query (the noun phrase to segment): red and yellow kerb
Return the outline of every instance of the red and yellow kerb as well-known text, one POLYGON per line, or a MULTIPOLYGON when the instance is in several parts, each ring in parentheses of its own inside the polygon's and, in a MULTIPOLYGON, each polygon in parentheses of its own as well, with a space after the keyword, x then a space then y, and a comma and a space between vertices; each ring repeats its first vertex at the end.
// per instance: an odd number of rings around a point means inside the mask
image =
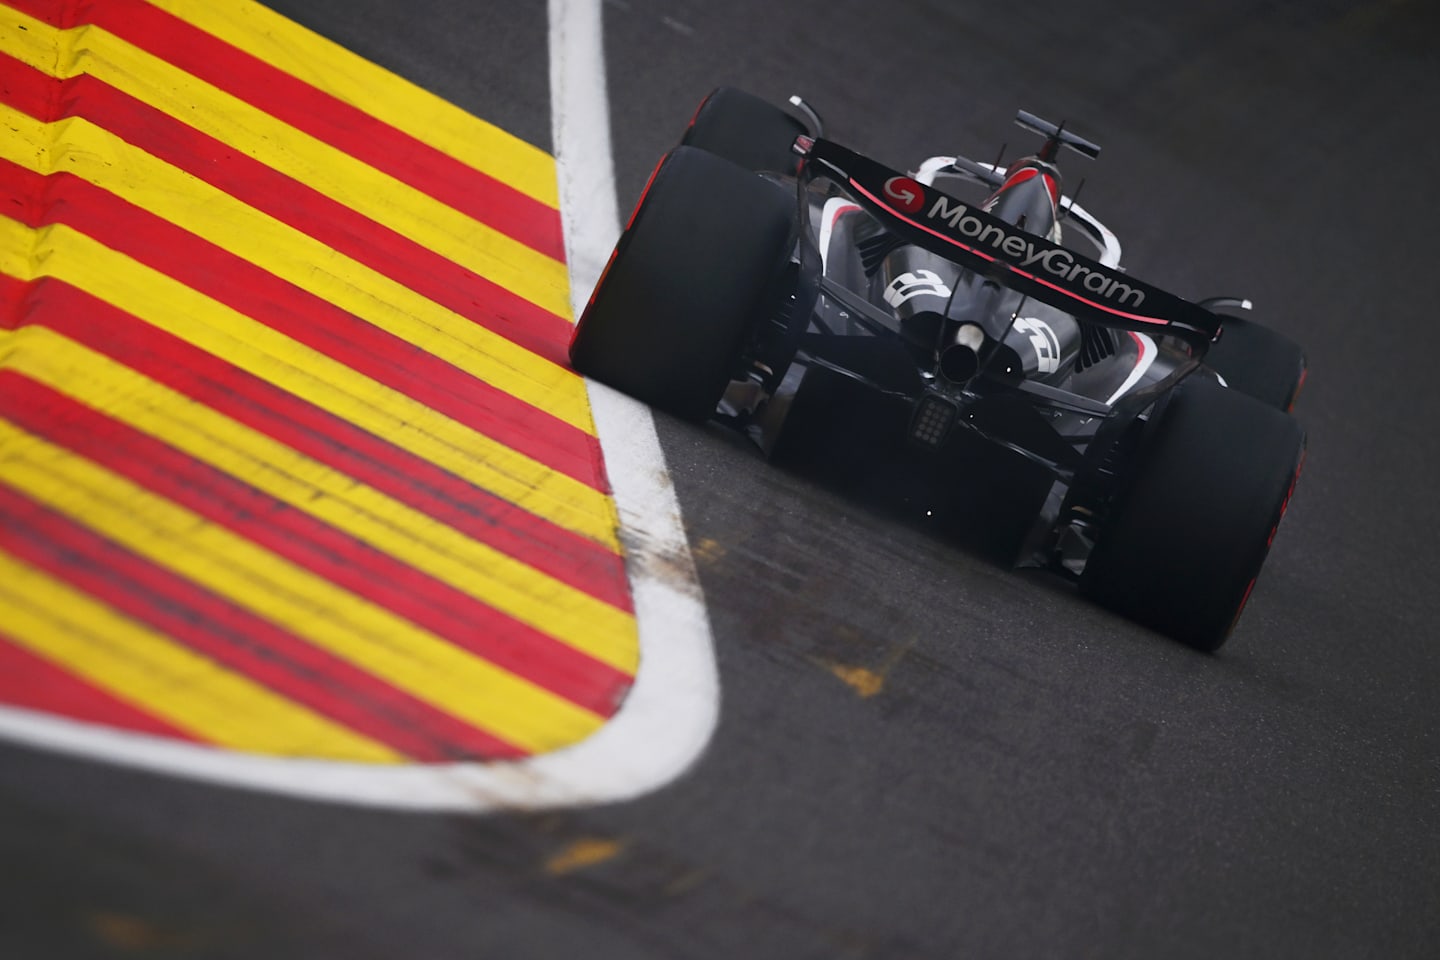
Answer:
POLYGON ((582 379, 564 365, 570 314, 553 158, 246 0, 5 0, 0 13, 0 704, 146 734, 253 753, 381 763, 515 758, 560 748, 592 734, 616 711, 637 670, 637 633, 607 484, 582 379))

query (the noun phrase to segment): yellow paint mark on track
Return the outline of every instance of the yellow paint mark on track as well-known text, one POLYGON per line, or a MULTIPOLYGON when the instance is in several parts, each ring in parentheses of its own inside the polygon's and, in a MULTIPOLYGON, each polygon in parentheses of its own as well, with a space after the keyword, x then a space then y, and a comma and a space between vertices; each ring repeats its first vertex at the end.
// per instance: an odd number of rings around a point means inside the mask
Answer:
MULTIPOLYGON (((362 762, 391 763, 403 759, 388 748, 329 721, 220 666, 0 550, 0 601, 6 634, 31 652, 211 744, 265 753, 315 755, 362 762)), ((11 459, 23 451, 10 449, 11 431, 0 428, 7 459, 0 461, 0 478, 11 479, 11 459)))
MULTIPOLYGON (((0 420, 0 481, 156 564, 207 589, 477 727, 495 732, 524 751, 539 752, 574 742, 596 731, 604 719, 538 686, 471 655, 423 629, 96 464, 0 420)), ((142 700, 149 705, 165 699, 152 690, 142 700)))
POLYGON ((152 5, 176 15, 208 33, 345 102, 361 107, 366 113, 552 207, 558 208, 557 187, 550 155, 377 66, 325 38, 305 32, 303 44, 293 41, 298 32, 292 22, 255 2, 210 3, 191 0, 150 0, 152 5), (290 42, 277 43, 277 38, 288 38, 290 42))
POLYGON ((869 699, 883 692, 889 673, 910 650, 914 643, 908 642, 894 646, 875 669, 817 658, 814 661, 848 686, 862 699, 869 699))
POLYGON ((882 691, 884 684, 884 676, 865 667, 848 666, 834 663, 826 665, 831 673, 851 688, 864 700, 876 695, 882 691))
POLYGON ((551 469, 239 313, 61 224, 34 231, 18 222, 0 217, 0 271, 22 280, 53 276, 334 414, 510 502, 619 552, 614 502, 607 494, 551 469))
MULTIPOLYGON (((33 67, 63 79, 86 73, 140 100, 407 237, 563 318, 570 315, 568 281, 565 265, 383 173, 337 149, 196 78, 94 25, 60 30, 7 8, 0 8, 20 29, 0 29, 0 49, 33 67)), ((183 206, 189 207, 197 198, 182 193, 183 206)), ((152 201, 141 205, 161 213, 152 201)), ((205 4, 189 4, 187 13, 205 4)))
MULTIPOLYGON (((200 933, 187 927, 158 922, 138 916, 108 910, 89 913, 84 919, 94 936, 106 946, 126 952, 157 952, 194 951, 206 941, 200 933)), ((219 942, 219 936, 213 934, 209 939, 219 942)))
POLYGON ((619 841, 606 838, 585 838, 573 842, 547 860, 544 868, 546 873, 557 876, 568 874, 609 861, 622 852, 623 846, 619 841))
POLYGON ((280 443, 52 331, 38 327, 0 334, 0 366, 19 372, 106 413, 350 535, 492 607, 618 669, 633 674, 638 658, 634 617, 546 575, 280 443))

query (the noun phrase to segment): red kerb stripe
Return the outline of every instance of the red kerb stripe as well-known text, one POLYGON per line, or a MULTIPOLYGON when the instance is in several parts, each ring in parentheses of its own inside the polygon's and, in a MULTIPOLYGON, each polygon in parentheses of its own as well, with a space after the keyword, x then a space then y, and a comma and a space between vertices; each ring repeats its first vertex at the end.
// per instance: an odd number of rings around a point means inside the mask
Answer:
MULTIPOLYGON (((524 755, 524 751, 452 717, 112 543, 0 483, 0 548, 231 670, 246 675, 272 691, 421 762, 437 762, 473 758, 512 758, 524 755)), ((149 733, 191 739, 186 735, 157 722, 145 726, 111 707, 104 696, 57 668, 34 678, 42 685, 30 691, 28 704, 0 689, 0 699, 149 733)))
POLYGON ((558 260, 564 260, 563 235, 555 209, 401 131, 162 10, 140 0, 57 3, 53 0, 7 0, 8 5, 55 27, 66 28, 92 23, 206 82, 388 174, 558 260))
POLYGON ((0 74, 9 78, 0 97, 38 120, 52 122, 71 117, 82 117, 161 160, 184 171, 384 275, 436 303, 557 364, 565 365, 564 348, 572 328, 570 322, 303 184, 86 74, 60 82, 0 54, 0 74))
POLYGON ((22 428, 68 449, 374 603, 469 652, 602 716, 611 715, 631 682, 631 677, 316 519, 125 424, 14 372, 0 370, 0 414, 22 428))
MULTIPOLYGON (((535 458, 594 486, 598 481, 599 447, 594 437, 208 242, 81 179, 62 173, 47 177, 0 160, 0 201, 25 210, 25 220, 32 228, 62 221, 234 308, 535 458)), ((225 181, 215 185, 239 199, 270 207, 279 219, 303 219, 318 239, 344 254, 363 246, 372 267, 424 295, 426 285, 441 285, 452 309, 561 367, 572 328, 566 321, 538 308, 272 171, 160 116, 132 131, 116 119, 153 110, 126 97, 124 102, 93 109, 92 121, 116 127, 125 138, 203 176, 225 181), (407 265, 407 257, 433 260, 421 270, 407 265), (253 167, 232 178, 221 176, 229 167, 253 167), (167 135, 188 131, 167 144, 167 135)), ((19 82, 0 85, 0 98, 29 113, 52 99, 56 83, 20 65, 19 82)), ((89 77, 77 79, 77 89, 110 90, 89 77)), ((98 97, 66 102, 75 115, 86 114, 75 107, 98 97)), ((4 57, 0 54, 0 75, 7 75, 4 57)), ((45 119, 49 109, 30 115, 45 119)))
POLYGON ((0 325, 36 324, 51 329, 266 435, 536 569, 628 612, 633 609, 621 557, 602 545, 550 523, 352 425, 63 282, 48 277, 29 285, 0 274, 0 302, 6 303, 0 325))
MULTIPOLYGON (((190 741, 195 740, 189 734, 161 719, 119 698, 20 646, 0 629, 0 705, 56 714, 72 719, 138 733, 190 741)), ((0 527, 0 538, 5 534, 0 527)))

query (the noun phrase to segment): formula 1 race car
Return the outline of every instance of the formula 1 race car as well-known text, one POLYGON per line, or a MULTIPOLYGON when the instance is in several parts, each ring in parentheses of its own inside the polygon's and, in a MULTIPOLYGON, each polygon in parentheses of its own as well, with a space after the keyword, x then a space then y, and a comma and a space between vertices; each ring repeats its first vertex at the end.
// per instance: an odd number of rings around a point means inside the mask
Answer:
POLYGON ((680 417, 723 422, 747 433, 778 458, 827 415, 850 417, 822 386, 841 382, 869 408, 889 411, 887 435, 947 472, 961 490, 976 472, 999 473, 984 499, 972 497, 957 509, 980 513, 1020 503, 1024 520, 1012 558, 1017 565, 1045 567, 1077 582, 1082 595, 1197 648, 1213 651, 1225 642, 1248 599, 1301 470, 1305 432, 1288 413, 1305 378, 1305 355, 1291 340, 1247 318, 1215 312, 1250 308, 1234 297, 1189 302, 1123 273, 1116 237, 1063 191, 1056 158, 1064 148, 1094 159, 1098 145, 1022 110, 1016 122, 1044 140, 1037 153, 1004 166, 955 157, 932 157, 905 174, 823 138, 821 120, 803 100, 791 98, 794 114, 738 90, 721 87, 704 100, 677 147, 659 161, 576 328, 570 354, 576 370, 680 417))

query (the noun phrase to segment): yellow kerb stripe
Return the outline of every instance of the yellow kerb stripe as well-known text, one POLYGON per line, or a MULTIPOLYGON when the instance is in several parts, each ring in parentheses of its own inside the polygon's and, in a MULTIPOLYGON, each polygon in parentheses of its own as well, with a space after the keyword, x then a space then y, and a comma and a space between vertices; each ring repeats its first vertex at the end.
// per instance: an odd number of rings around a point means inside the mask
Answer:
POLYGON ((618 552, 614 501, 606 494, 539 463, 227 307, 61 224, 36 231, 0 216, 0 271, 27 282, 46 275, 60 279, 359 427, 511 503, 618 552))
POLYGON ((86 180, 410 343, 515 397, 591 434, 594 430, 583 381, 577 374, 538 356, 478 324, 440 306, 400 284, 135 147, 82 118, 44 124, 5 105, 0 105, 0 157, 40 174, 66 172, 86 180))
POLYGON ((329 759, 391 764, 405 759, 387 747, 336 724, 207 659, 78 590, 0 551, 0 609, 4 610, 3 630, 6 636, 34 654, 211 745, 263 753, 314 756, 329 759))
POLYGON ((0 49, 38 70, 63 79, 86 73, 308 186, 563 318, 570 315, 567 271, 564 264, 386 174, 155 57, 100 28, 91 26, 60 30, 4 7, 0 9, 20 29, 0 28, 0 49))
POLYGON ((256 3, 245 0, 149 0, 154 5, 293 76, 348 103, 361 106, 370 115, 552 207, 559 207, 553 161, 547 153, 485 122, 256 3))
POLYGON ((459 718, 531 752, 542 752, 578 741, 598 729, 604 719, 532 683, 476 657, 378 606, 85 459, 0 419, 0 481, 112 541, 459 718))
POLYGON ((118 419, 342 531, 492 607, 618 669, 633 674, 639 653, 633 616, 546 575, 280 443, 50 330, 31 326, 14 333, 0 332, 0 364, 118 419))

